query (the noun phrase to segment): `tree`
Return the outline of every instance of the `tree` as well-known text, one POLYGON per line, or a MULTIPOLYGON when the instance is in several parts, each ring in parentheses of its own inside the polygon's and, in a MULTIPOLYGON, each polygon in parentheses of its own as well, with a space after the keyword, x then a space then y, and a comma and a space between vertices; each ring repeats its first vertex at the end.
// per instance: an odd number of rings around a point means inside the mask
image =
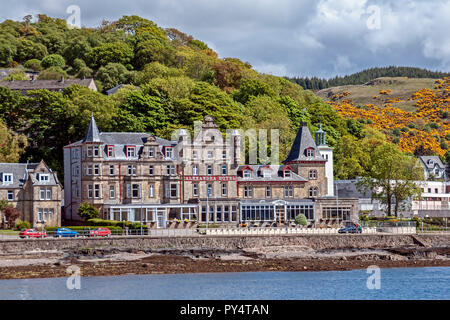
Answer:
POLYGON ((133 71, 128 71, 126 67, 119 63, 109 63, 105 66, 100 68, 97 73, 96 78, 101 81, 105 90, 112 88, 120 84, 133 84, 136 82, 136 78, 137 74, 133 71))
POLYGON ((99 211, 96 207, 91 204, 87 202, 83 202, 78 209, 78 214, 86 221, 90 219, 98 218, 99 216, 99 211))
POLYGON ((306 226, 308 223, 306 216, 304 214, 300 214, 296 216, 295 220, 295 224, 297 225, 306 226))
POLYGON ((66 78, 68 77, 66 72, 60 67, 56 66, 52 66, 47 69, 44 70, 39 74, 38 79, 41 80, 59 80, 63 77, 66 78))
POLYGON ((41 61, 37 59, 29 59, 31 60, 26 61, 24 65, 25 68, 28 68, 34 71, 40 71, 42 69, 41 65, 41 61))
POLYGON ((2 210, 7 221, 9 228, 14 228, 16 220, 21 216, 21 212, 16 208, 12 206, 8 205, 5 205, 2 210))
POLYGON ((390 143, 385 143, 376 147, 370 157, 370 169, 362 179, 358 183, 358 189, 371 190, 372 194, 372 199, 377 199, 386 205, 388 216, 392 211, 392 201, 396 198, 395 214, 398 215, 398 207, 401 202, 409 197, 417 196, 420 191, 418 187, 414 181, 423 179, 423 174, 417 166, 416 161, 400 151, 396 146, 390 143))
POLYGON ((51 67, 57 67, 64 68, 66 64, 64 59, 61 55, 57 54, 52 54, 47 56, 42 59, 41 66, 45 69, 47 69, 51 67))
POLYGON ((18 162, 20 157, 24 152, 27 144, 26 137, 22 135, 18 135, 12 132, 5 126, 0 119, 0 162, 18 162))
POLYGON ((91 55, 94 65, 99 66, 105 66, 110 63, 119 63, 123 65, 129 64, 132 60, 134 55, 131 47, 127 43, 123 42, 113 42, 111 43, 104 43, 97 47, 92 50, 91 55))

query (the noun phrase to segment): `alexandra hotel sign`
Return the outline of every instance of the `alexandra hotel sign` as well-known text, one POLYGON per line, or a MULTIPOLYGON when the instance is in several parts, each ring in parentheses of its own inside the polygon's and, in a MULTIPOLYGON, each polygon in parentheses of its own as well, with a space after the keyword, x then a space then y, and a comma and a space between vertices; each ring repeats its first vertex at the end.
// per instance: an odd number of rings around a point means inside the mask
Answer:
POLYGON ((236 176, 184 176, 184 181, 236 181, 236 176))

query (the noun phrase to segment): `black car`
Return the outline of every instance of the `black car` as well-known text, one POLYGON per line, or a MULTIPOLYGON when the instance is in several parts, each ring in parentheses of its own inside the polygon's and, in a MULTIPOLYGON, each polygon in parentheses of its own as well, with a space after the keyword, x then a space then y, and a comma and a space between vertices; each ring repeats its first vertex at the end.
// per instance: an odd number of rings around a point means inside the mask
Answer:
POLYGON ((357 226, 351 225, 342 228, 338 230, 338 233, 362 233, 362 229, 361 226, 355 227, 357 226))

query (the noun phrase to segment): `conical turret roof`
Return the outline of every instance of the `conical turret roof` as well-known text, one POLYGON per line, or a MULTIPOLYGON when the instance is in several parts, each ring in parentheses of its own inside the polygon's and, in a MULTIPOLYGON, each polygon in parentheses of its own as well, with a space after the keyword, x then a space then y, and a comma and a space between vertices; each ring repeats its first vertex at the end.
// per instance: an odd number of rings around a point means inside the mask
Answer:
POLYGON ((83 142, 101 142, 100 137, 100 133, 93 115, 91 115, 91 118, 89 126, 84 139, 83 138, 83 142))

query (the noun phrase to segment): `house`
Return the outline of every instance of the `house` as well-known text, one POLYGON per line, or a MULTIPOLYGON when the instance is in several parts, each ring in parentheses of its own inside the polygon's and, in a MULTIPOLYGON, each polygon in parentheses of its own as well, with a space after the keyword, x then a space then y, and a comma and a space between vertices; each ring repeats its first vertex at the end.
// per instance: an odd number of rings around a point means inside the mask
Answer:
POLYGON ((438 156, 419 156, 419 158, 420 162, 423 167, 425 180, 429 180, 442 179, 445 181, 447 180, 446 167, 442 162, 438 156))
POLYGON ((50 91, 61 91, 72 85, 76 84, 82 86, 87 87, 92 90, 97 91, 97 88, 93 79, 92 78, 86 79, 64 79, 63 77, 59 80, 35 80, 34 78, 30 80, 18 80, 0 81, 0 86, 3 86, 15 91, 19 91, 23 94, 26 94, 28 90, 33 90, 46 89, 50 91))
MULTIPOLYGON (((8 204, 18 209, 21 213, 21 220, 29 222, 33 228, 38 228, 45 226, 60 226, 61 222, 61 207, 62 189, 57 177, 56 173, 49 168, 44 161, 37 163, 0 163, 0 200, 6 200, 8 204)), ((2 216, 2 222, 4 222, 4 217, 2 216)))
POLYGON ((80 204, 87 201, 97 207, 105 219, 119 220, 142 221, 155 228, 165 228, 168 221, 184 220, 235 225, 241 222, 252 221, 256 223, 274 222, 283 224, 303 212, 312 223, 337 223, 357 219, 358 207, 357 199, 338 199, 329 195, 329 180, 333 181, 332 170, 327 164, 332 158, 332 149, 326 146, 324 132, 317 132, 316 139, 322 139, 317 147, 306 124, 302 124, 289 155, 282 165, 245 165, 241 163, 241 136, 239 130, 231 130, 225 139, 211 116, 206 116, 202 124, 195 128, 193 139, 186 130, 180 129, 169 141, 146 133, 126 133, 100 132, 92 116, 85 138, 64 147, 65 193, 65 218, 69 220, 80 220, 78 209, 80 204), (320 146, 327 155, 327 160, 321 153, 320 146))

